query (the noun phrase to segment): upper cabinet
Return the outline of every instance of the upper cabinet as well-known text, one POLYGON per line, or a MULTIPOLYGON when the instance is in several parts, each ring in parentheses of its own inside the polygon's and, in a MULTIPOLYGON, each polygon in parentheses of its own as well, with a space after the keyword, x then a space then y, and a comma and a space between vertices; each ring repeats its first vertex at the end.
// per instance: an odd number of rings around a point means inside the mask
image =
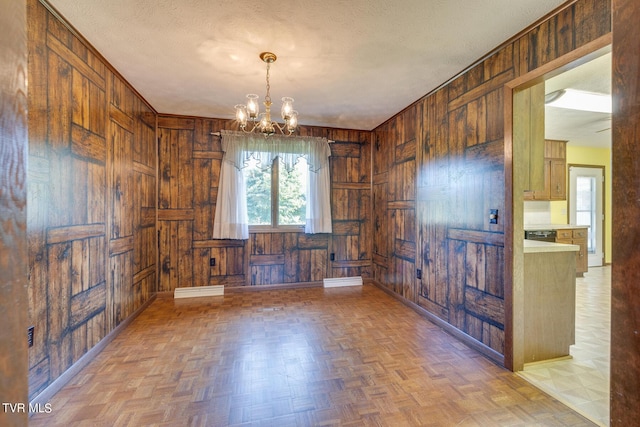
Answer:
POLYGON ((521 147, 524 162, 522 171, 523 175, 525 192, 543 191, 545 187, 545 133, 544 108, 545 86, 543 82, 533 86, 513 93, 513 133, 514 143, 521 147))
POLYGON ((523 164, 522 173, 524 193, 524 200, 566 200, 566 141, 554 140, 545 140, 545 86, 543 82, 530 87, 513 93, 513 132, 514 144, 520 145, 523 155, 523 164))
POLYGON ((525 191, 524 196, 524 200, 566 200, 566 145, 567 141, 557 140, 544 140, 544 155, 542 168, 543 176, 543 188, 540 190, 533 190, 525 191))

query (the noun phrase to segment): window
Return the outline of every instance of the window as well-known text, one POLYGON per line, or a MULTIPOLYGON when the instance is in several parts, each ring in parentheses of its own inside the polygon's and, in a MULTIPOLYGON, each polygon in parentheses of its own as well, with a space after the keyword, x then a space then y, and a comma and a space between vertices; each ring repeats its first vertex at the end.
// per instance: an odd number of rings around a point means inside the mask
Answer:
POLYGON ((576 181, 576 225, 588 225, 588 253, 595 253, 596 247, 596 233, 598 228, 596 218, 596 181, 595 177, 583 176, 577 176, 576 181))
POLYGON ((331 151, 326 139, 314 137, 284 137, 273 135, 266 139, 263 135, 252 135, 221 130, 223 157, 216 201, 212 238, 217 239, 249 239, 249 224, 255 232, 275 230, 279 231, 302 230, 309 234, 332 232, 330 197, 330 171, 329 159, 331 151))
POLYGON ((260 230, 269 228, 276 229, 290 228, 299 229, 305 224, 307 179, 308 173, 308 165, 304 157, 300 157, 293 168, 289 171, 277 156, 269 166, 264 166, 252 156, 246 166, 242 171, 246 185, 248 224, 253 229, 260 230))

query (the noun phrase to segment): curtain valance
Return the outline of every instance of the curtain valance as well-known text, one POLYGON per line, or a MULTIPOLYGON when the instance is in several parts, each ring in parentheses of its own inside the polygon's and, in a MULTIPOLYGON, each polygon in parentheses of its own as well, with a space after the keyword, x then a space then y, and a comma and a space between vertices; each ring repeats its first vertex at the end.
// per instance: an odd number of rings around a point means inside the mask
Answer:
POLYGON ((275 135, 266 138, 261 134, 248 134, 221 130, 223 157, 215 213, 213 239, 249 239, 246 188, 241 169, 247 166, 252 157, 256 159, 264 169, 270 167, 277 156, 288 171, 292 170, 301 157, 305 158, 309 166, 306 193, 305 233, 330 233, 332 229, 330 202, 330 186, 329 159, 331 152, 327 139, 314 137, 287 137, 275 135))
POLYGON ((289 172, 294 168, 300 157, 304 157, 308 163, 310 171, 315 172, 324 167, 328 167, 328 159, 331 154, 327 138, 300 136, 287 136, 273 135, 266 138, 261 134, 250 134, 221 130, 222 148, 225 153, 225 159, 238 169, 244 168, 252 157, 259 161, 259 166, 263 168, 270 167, 275 157, 280 157, 280 161, 289 172))

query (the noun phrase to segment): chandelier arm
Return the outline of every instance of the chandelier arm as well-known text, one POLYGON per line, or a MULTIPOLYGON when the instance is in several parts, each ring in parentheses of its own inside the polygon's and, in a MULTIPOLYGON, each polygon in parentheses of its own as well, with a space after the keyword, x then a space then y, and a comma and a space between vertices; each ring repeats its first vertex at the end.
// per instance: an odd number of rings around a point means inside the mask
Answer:
POLYGON ((272 121, 272 125, 273 125, 278 128, 278 129, 283 135, 285 134, 283 129, 280 125, 280 124, 274 121, 272 121))
POLYGON ((241 126, 241 130, 245 133, 254 133, 255 131, 258 127, 260 123, 254 120, 253 123, 251 130, 246 130, 246 128, 245 126, 241 126))
MULTIPOLYGON (((278 122, 272 121, 271 124, 274 128, 277 128, 282 135, 291 135, 293 134, 293 130, 291 130, 286 127, 281 126, 278 122)), ((259 128, 261 123, 258 121, 254 121, 251 130, 247 130, 246 126, 241 126, 240 129, 245 133, 249 134, 256 133, 255 131, 259 128)))

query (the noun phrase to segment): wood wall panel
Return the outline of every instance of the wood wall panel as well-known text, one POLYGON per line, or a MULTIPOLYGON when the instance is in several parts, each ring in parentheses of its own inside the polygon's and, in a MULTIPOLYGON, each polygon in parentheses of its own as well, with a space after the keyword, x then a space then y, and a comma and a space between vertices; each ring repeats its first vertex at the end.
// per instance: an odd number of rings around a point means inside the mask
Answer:
POLYGON ((156 209, 156 179, 155 120, 154 113, 135 93, 126 83, 113 73, 109 72, 108 79, 110 102, 108 109, 109 147, 108 156, 108 182, 110 206, 109 225, 111 232, 109 243, 109 283, 107 295, 107 305, 111 308, 108 326, 109 330, 116 327, 135 312, 155 291, 155 268, 157 253, 155 222, 155 215, 148 212, 156 209))
POLYGON ((543 22, 460 75, 438 90, 426 96, 375 129, 372 164, 373 174, 373 277, 378 282, 472 337, 497 353, 504 353, 504 285, 504 223, 488 224, 489 210, 496 209, 504 213, 505 207, 504 89, 504 84, 611 31, 609 3, 603 0, 579 0, 543 22), (421 270, 421 279, 416 279, 416 269, 421 270))
POLYGON ((158 120, 160 182, 159 187, 160 275, 160 291, 172 291, 177 287, 204 286, 222 284, 226 286, 252 286, 321 281, 324 277, 339 277, 359 275, 370 278, 371 260, 370 220, 371 216, 371 161, 369 132, 309 127, 301 127, 300 134, 325 137, 337 141, 331 145, 332 154, 330 161, 332 186, 331 196, 334 230, 332 234, 307 235, 303 233, 251 233, 248 241, 212 240, 213 225, 222 157, 220 137, 211 134, 222 129, 234 130, 234 122, 226 120, 172 116, 160 116, 158 120), (215 266, 210 266, 210 258, 215 258, 215 266), (335 254, 335 261, 330 261, 330 253, 335 254))
POLYGON ((29 246, 29 321, 35 328, 34 345, 29 353, 29 399, 34 398, 155 293, 156 237, 155 228, 156 188, 155 114, 85 41, 71 31, 37 0, 28 0, 29 77, 32 84, 29 91, 30 127, 28 186, 29 216, 27 227, 29 246))
POLYGON ((332 191, 331 196, 333 227, 333 232, 328 241, 327 253, 317 249, 311 251, 311 261, 310 280, 315 281, 328 277, 339 277, 362 276, 366 278, 371 276, 371 166, 371 155, 370 132, 365 132, 331 129, 327 131, 327 138, 335 140, 331 145, 332 154, 330 158, 332 191), (329 259, 333 252, 334 260, 329 259), (326 267, 327 271, 321 271, 326 267))
POLYGON ((416 299, 415 279, 416 275, 416 227, 415 206, 416 184, 416 143, 417 127, 416 115, 419 108, 414 105, 398 115, 396 119, 389 122, 374 131, 375 139, 373 160, 374 168, 373 184, 374 212, 374 231, 373 252, 380 257, 374 257, 374 279, 411 301, 416 299))
MULTIPOLYGON (((0 332, 0 365, 2 372, 0 382, 0 394, 3 403, 26 403, 28 395, 27 373, 29 356, 26 339, 28 302, 27 295, 27 257, 28 249, 26 227, 27 221, 27 155, 28 151, 27 46, 26 0, 13 0, 1 2, 0 27, 3 33, 0 39, 1 66, 0 71, 0 258, 0 314, 2 321, 0 332)), ((0 425, 10 427, 28 425, 28 414, 24 411, 11 411, 4 408, 0 413, 0 425)))
POLYGON ((640 79, 640 8, 635 0, 613 0, 613 14, 612 91, 613 101, 612 146, 613 180, 613 239, 615 243, 612 256, 611 297, 611 329, 610 426, 619 427, 637 424, 640 417, 640 406, 637 401, 640 390, 640 294, 637 289, 640 278, 640 254, 637 243, 640 237, 640 223, 637 219, 640 214, 637 192, 640 184, 640 169, 637 145, 640 132, 640 87, 638 83, 640 79))

